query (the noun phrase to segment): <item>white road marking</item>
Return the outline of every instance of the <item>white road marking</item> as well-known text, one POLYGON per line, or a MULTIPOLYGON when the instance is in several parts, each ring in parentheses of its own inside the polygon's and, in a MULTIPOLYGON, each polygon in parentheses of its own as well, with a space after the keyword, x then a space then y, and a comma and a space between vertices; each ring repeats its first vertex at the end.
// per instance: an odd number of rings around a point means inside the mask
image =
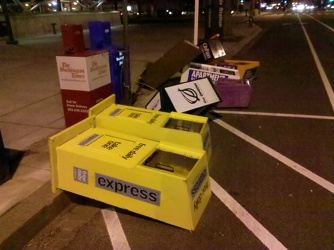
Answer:
POLYGON ((304 26, 303 23, 302 23, 299 15, 297 15, 298 18, 302 28, 312 54, 317 67, 321 78, 323 82, 324 86, 330 101, 333 110, 334 112, 334 93, 326 74, 323 68, 315 50, 312 43, 304 26))
POLYGON ((221 110, 214 110, 214 112, 221 114, 226 114, 245 115, 249 115, 268 116, 282 117, 297 118, 314 119, 333 120, 334 120, 334 116, 325 116, 311 115, 295 114, 277 113, 258 112, 244 111, 239 111, 221 110))
POLYGON ((319 20, 312 16, 308 15, 310 17, 319 23, 333 32, 334 32, 334 29, 331 27, 327 25, 319 20))
POLYGON ((131 249, 129 245, 126 237, 119 219, 116 212, 113 208, 113 207, 108 208, 110 209, 102 209, 101 212, 103 216, 110 238, 112 245, 114 250, 129 250, 131 249))
POLYGON ((292 169, 306 177, 332 193, 334 193, 334 184, 333 184, 319 176, 310 171, 304 167, 276 151, 262 143, 247 135, 240 131, 223 121, 219 119, 214 119, 213 122, 214 122, 251 144, 273 157, 292 169))
POLYGON ((234 214, 261 242, 270 249, 276 250, 287 249, 284 245, 280 242, 264 227, 246 210, 231 196, 221 187, 219 185, 214 179, 210 178, 210 182, 212 191, 234 214))
MULTIPOLYGON (((210 176, 210 182, 212 191, 235 215, 260 241, 270 249, 277 250, 288 249, 281 243, 265 228, 249 213, 231 196, 214 180, 210 176)), ((102 209, 101 212, 103 216, 108 232, 114 250, 131 250, 122 227, 116 212, 111 206, 109 209, 102 209)))

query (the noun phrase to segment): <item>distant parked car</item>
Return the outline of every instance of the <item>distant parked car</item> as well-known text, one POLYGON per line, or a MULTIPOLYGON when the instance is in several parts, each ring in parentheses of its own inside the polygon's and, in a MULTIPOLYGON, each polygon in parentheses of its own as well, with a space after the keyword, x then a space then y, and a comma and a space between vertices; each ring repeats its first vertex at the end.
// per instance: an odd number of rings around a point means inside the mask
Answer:
POLYGON ((330 3, 332 4, 327 4, 325 8, 327 9, 325 10, 334 10, 334 3, 330 3))
POLYGON ((317 8, 315 6, 311 4, 299 3, 293 3, 291 10, 295 12, 298 12, 311 11, 317 8))

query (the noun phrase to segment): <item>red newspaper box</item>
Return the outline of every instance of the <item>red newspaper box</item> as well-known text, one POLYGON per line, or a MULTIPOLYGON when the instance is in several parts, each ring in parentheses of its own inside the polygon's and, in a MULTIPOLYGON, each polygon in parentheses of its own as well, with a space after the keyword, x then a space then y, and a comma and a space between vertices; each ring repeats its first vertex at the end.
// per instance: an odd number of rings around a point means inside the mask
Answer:
POLYGON ((64 24, 66 25, 61 25, 62 38, 64 50, 65 54, 78 53, 85 51, 85 46, 83 33, 83 29, 82 25, 78 24, 64 24))

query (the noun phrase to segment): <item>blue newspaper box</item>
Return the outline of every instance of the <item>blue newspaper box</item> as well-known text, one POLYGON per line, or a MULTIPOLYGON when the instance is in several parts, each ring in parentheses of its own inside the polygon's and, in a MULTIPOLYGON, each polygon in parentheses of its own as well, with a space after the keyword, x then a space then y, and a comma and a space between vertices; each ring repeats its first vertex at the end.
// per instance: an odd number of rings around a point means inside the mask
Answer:
POLYGON ((109 59, 110 71, 112 83, 112 91, 116 96, 116 103, 118 104, 122 103, 123 97, 123 84, 124 78, 123 73, 123 64, 125 55, 123 47, 115 45, 113 45, 107 48, 107 49, 109 53, 109 59))
POLYGON ((95 50, 105 49, 107 47, 112 45, 110 22, 95 21, 91 21, 89 22, 88 23, 89 33, 90 45, 90 49, 95 50))

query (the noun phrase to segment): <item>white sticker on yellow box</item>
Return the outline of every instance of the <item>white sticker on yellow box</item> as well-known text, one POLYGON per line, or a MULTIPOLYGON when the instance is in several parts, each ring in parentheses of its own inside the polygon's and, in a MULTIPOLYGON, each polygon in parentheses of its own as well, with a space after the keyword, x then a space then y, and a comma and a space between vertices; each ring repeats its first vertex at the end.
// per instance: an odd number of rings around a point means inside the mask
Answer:
POLYGON ((73 168, 74 172, 74 180, 80 182, 87 184, 88 184, 88 170, 83 169, 81 168, 75 167, 73 168))

